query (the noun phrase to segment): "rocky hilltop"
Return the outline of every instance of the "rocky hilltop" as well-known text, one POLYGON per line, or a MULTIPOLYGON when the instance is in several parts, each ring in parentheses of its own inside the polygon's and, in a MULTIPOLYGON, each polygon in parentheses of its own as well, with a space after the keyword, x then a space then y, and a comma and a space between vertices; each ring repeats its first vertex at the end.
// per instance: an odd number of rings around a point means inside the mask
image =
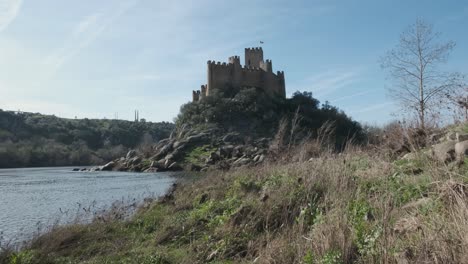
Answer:
POLYGON ((328 104, 320 105, 319 101, 312 97, 311 93, 296 93, 289 99, 271 97, 262 90, 255 88, 245 89, 225 88, 225 93, 209 97, 202 101, 192 102, 182 106, 181 111, 176 121, 176 127, 169 137, 160 141, 152 147, 150 153, 143 153, 133 150, 128 152, 126 156, 114 160, 102 166, 91 169, 94 170, 105 170, 147 172, 187 170, 192 171, 206 171, 212 169, 227 170, 234 167, 246 166, 260 164, 277 151, 274 146, 280 142, 287 141, 291 144, 299 142, 303 139, 317 137, 321 128, 326 124, 333 126, 333 134, 329 139, 334 148, 341 149, 352 134, 354 140, 359 141, 363 139, 362 129, 358 123, 353 121, 342 112, 328 104))

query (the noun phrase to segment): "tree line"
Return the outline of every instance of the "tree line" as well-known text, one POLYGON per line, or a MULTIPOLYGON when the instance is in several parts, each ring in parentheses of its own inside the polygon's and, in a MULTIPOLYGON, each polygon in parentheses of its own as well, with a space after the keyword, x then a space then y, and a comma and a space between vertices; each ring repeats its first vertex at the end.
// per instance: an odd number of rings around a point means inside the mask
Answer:
POLYGON ((0 110, 0 168, 17 167, 90 165, 98 165, 121 156, 130 149, 146 146, 169 136, 174 127, 173 123, 163 122, 159 123, 145 122, 133 122, 120 120, 96 119, 68 119, 34 113, 9 112, 0 110))

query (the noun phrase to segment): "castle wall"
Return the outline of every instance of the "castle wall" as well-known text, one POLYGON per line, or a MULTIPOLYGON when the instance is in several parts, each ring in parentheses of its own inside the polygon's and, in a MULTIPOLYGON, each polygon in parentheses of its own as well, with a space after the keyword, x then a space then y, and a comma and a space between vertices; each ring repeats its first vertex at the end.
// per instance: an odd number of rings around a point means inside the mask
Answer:
POLYGON ((230 86, 235 87, 256 87, 264 89, 269 95, 276 95, 285 96, 284 74, 275 74, 271 72, 267 72, 260 68, 244 67, 240 66, 240 64, 224 64, 209 62, 208 65, 208 83, 206 91, 206 96, 216 93, 216 90, 223 89, 230 86))
POLYGON ((285 88, 284 72, 273 73, 272 68, 272 61, 270 60, 263 61, 263 50, 260 48, 253 48, 251 49, 245 49, 246 55, 246 66, 242 66, 240 63, 240 58, 237 56, 233 56, 229 58, 229 63, 223 63, 211 61, 208 61, 207 66, 207 85, 202 85, 200 91, 194 91, 193 97, 193 101, 198 101, 207 96, 214 95, 219 90, 229 87, 255 87, 263 89, 268 94, 272 96, 274 95, 286 98, 285 88), (255 67, 249 66, 248 63, 256 65, 255 67))
POLYGON ((208 61, 208 80, 207 91, 206 95, 209 96, 214 94, 217 89, 222 89, 228 85, 233 83, 234 68, 234 64, 218 63, 208 61))

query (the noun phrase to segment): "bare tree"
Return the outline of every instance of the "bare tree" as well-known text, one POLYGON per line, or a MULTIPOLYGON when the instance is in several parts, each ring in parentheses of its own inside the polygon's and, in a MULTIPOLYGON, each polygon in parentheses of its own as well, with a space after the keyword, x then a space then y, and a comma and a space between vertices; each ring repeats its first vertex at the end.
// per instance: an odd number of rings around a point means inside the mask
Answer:
MULTIPOLYGON (((449 98, 453 103, 455 107, 454 111, 456 115, 458 111, 458 116, 463 116, 464 122, 468 122, 468 86, 466 86, 462 89, 460 89, 460 93, 452 96, 449 96, 449 98)), ((460 121, 462 120, 457 120, 460 121)))
POLYGON ((461 88, 461 82, 462 78, 461 74, 454 72, 445 72, 440 68, 442 64, 447 63, 448 56, 455 46, 455 42, 451 41, 445 42, 439 42, 440 33, 433 31, 433 26, 420 20, 418 20, 401 34, 399 44, 382 58, 382 67, 388 70, 391 78, 395 81, 394 85, 388 88, 391 97, 400 103, 403 109, 416 114, 418 118, 420 128, 425 129, 427 124, 428 114, 432 113, 436 113, 448 105, 447 100, 461 88))

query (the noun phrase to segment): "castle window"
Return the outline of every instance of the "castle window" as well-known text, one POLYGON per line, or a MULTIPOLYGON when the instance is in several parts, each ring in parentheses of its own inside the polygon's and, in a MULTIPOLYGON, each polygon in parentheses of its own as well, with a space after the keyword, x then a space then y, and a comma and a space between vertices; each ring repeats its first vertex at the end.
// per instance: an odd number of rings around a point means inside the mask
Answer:
POLYGON ((251 63, 250 58, 248 61, 248 64, 250 67, 251 63))

